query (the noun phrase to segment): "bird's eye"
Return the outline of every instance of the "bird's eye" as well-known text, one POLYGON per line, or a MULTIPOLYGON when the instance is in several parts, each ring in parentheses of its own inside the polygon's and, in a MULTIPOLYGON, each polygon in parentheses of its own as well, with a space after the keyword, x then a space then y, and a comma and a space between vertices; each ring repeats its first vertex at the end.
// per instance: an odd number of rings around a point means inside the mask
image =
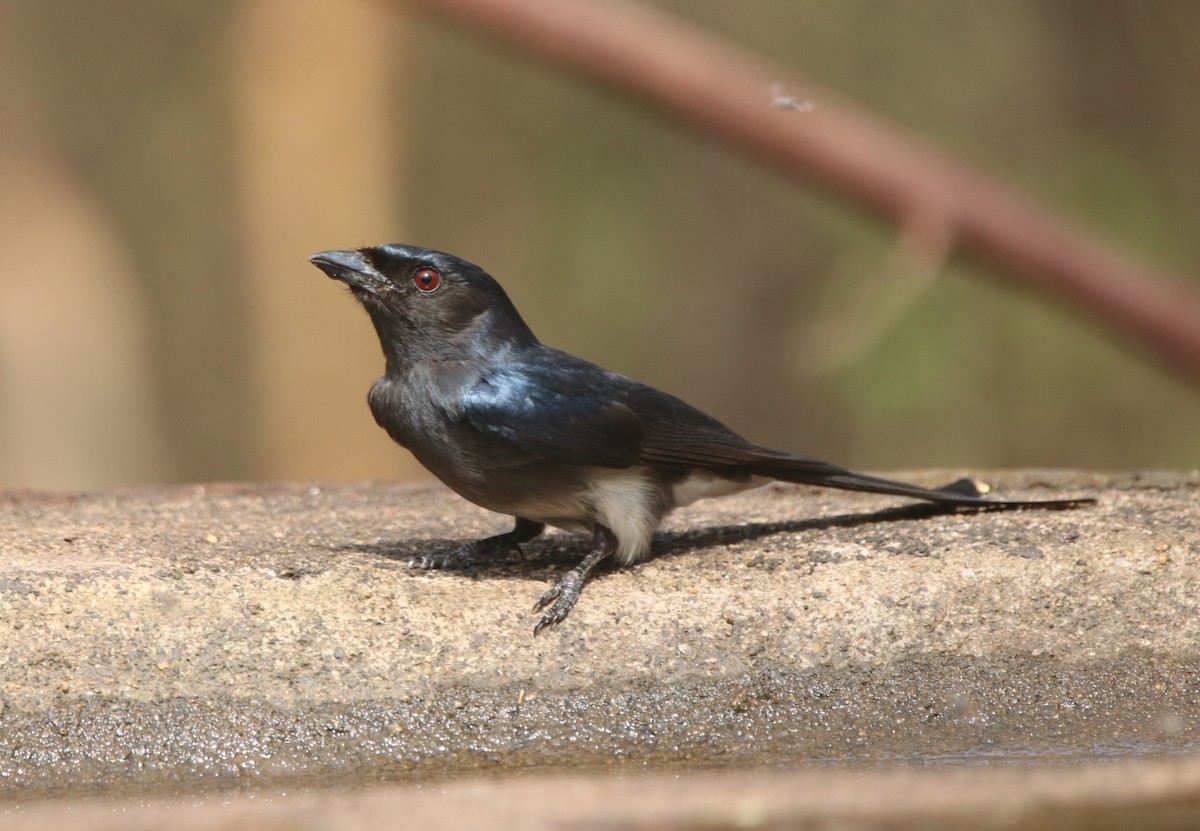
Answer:
POLYGON ((413 276, 413 282, 417 289, 427 293, 436 290, 440 284, 440 275, 436 270, 429 268, 424 268, 415 272, 413 276))

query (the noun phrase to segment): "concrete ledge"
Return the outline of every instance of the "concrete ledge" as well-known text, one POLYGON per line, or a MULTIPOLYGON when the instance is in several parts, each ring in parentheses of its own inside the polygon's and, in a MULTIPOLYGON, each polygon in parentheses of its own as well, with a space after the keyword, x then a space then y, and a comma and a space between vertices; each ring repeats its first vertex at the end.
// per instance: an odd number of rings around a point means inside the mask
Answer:
MULTIPOLYGON (((439 488, 380 485, 216 485, 71 496, 18 493, 0 495, 0 794, 13 798, 350 782, 508 770, 604 766, 693 768, 1030 755, 1045 759, 1192 749, 1200 723, 1197 592, 1200 575, 1200 475, 1164 473, 1107 476, 1022 471, 985 477, 999 491, 1029 495, 1095 494, 1101 504, 1079 510, 941 514, 878 497, 782 486, 693 506, 672 517, 650 562, 594 580, 565 624, 534 639, 529 608, 536 596, 583 552, 578 541, 559 535, 530 545, 527 559, 495 564, 472 575, 409 572, 408 557, 508 526, 439 488)), ((923 472, 907 478, 938 485, 959 474, 923 472)))

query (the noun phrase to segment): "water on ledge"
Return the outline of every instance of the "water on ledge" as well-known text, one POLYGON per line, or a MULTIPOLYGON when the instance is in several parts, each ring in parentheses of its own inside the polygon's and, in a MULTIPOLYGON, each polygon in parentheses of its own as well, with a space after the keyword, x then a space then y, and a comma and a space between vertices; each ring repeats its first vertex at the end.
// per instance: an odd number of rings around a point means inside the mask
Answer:
POLYGON ((662 772, 789 770, 818 767, 856 768, 1077 765, 1174 756, 1200 751, 1200 704, 1192 692, 1200 687, 1200 665, 1130 653, 1117 663, 1066 666, 1047 657, 987 662, 922 658, 880 668, 801 672, 769 667, 740 679, 645 688, 530 694, 515 690, 442 690, 421 699, 326 704, 293 710, 262 701, 178 699, 151 703, 96 698, 28 715, 10 707, 0 717, 0 799, 15 803, 48 797, 125 796, 163 799, 201 793, 358 788, 391 783, 433 783, 468 777, 561 775, 566 772, 622 775, 662 772))

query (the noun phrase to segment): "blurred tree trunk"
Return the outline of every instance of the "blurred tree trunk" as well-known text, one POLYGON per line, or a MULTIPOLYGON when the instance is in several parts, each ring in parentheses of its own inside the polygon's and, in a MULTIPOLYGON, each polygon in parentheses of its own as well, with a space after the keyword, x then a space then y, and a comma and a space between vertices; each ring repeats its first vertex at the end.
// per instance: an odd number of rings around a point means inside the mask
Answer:
POLYGON ((171 478, 162 423, 150 383, 147 313, 119 234, 82 183, 68 174, 58 158, 0 143, 0 246, 25 265, 0 275, 0 488, 80 489, 171 478))
POLYGON ((402 98, 395 94, 393 56, 402 54, 403 21, 390 6, 329 0, 254 0, 235 17, 232 92, 234 99, 243 246, 239 262, 229 264, 245 274, 252 354, 253 424, 251 443, 258 455, 254 469, 259 478, 395 477, 407 463, 409 476, 417 468, 375 426, 364 403, 367 387, 383 368, 374 332, 357 305, 306 261, 317 250, 393 241, 403 237, 397 213, 398 163, 402 156, 402 98))
POLYGON ((130 250, 95 187, 78 173, 62 143, 51 140, 53 118, 45 97, 23 79, 46 79, 51 59, 35 47, 39 42, 30 9, 0 6, 0 215, 0 248, 7 253, 0 274, 0 488, 83 489, 170 478, 175 474, 150 368, 152 313, 134 275, 130 250))

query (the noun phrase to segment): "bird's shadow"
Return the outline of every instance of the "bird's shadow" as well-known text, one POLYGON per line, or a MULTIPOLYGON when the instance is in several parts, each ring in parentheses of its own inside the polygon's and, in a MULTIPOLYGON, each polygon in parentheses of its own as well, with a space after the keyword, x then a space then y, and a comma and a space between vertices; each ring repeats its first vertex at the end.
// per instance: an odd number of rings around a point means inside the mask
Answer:
MULTIPOLYGON (((955 506, 932 504, 913 504, 866 513, 856 513, 774 522, 758 522, 733 525, 711 526, 681 531, 669 531, 655 534, 649 559, 673 557, 698 549, 741 543, 777 534, 824 530, 835 528, 852 528, 883 523, 923 519, 963 511, 955 506)), ((572 537, 564 543, 561 538, 543 538, 523 544, 521 553, 474 563, 460 572, 475 577, 500 578, 528 578, 530 574, 550 566, 576 565, 589 548, 585 537, 572 537)), ((347 544, 332 547, 333 551, 367 553, 407 564, 410 560, 426 555, 447 553, 466 541, 434 538, 347 544)))

